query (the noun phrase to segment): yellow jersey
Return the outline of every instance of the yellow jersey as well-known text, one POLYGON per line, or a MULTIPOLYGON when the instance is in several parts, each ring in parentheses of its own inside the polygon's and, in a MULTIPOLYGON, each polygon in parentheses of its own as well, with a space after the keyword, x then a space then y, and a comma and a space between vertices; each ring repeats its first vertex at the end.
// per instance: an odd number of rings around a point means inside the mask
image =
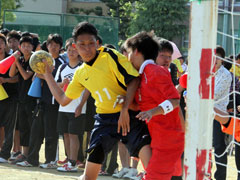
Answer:
POLYGON ((183 70, 179 59, 175 59, 174 61, 173 59, 173 63, 177 66, 178 72, 178 79, 180 77, 179 72, 180 74, 183 73, 183 70))
POLYGON ((233 68, 234 64, 230 70, 230 72, 232 72, 239 80, 240 78, 240 67, 237 65, 235 65, 235 73, 234 70, 234 66, 233 68))
POLYGON ((89 90, 92 96, 95 100, 95 104, 97 113, 104 114, 120 112, 121 108, 121 105, 118 105, 113 109, 114 103, 118 95, 126 95, 127 84, 134 78, 138 77, 139 75, 136 69, 132 65, 130 61, 123 55, 116 50, 103 47, 98 49, 96 57, 91 61, 87 63, 83 63, 76 71, 74 75, 73 79, 69 85, 65 93, 67 97, 71 99, 75 99, 79 97, 85 88, 89 90))

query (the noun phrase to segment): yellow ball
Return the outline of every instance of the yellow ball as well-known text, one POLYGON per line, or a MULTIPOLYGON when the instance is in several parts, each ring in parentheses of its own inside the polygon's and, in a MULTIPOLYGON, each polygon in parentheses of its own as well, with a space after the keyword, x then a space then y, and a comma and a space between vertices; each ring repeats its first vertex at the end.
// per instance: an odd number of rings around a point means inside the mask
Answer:
POLYGON ((45 64, 41 61, 44 59, 46 60, 49 66, 53 66, 54 64, 54 60, 51 55, 48 52, 41 50, 34 52, 31 57, 29 61, 30 66, 33 71, 39 74, 41 74, 45 73, 45 64))

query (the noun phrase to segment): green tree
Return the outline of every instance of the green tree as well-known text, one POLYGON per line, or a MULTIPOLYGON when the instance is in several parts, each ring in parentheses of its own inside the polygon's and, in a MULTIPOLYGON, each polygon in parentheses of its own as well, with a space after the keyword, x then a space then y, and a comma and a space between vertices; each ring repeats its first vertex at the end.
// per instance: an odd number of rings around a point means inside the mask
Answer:
MULTIPOLYGON (((0 25, 1 25, 3 21, 3 16, 5 8, 6 9, 12 10, 16 9, 22 5, 21 0, 0 0, 0 10, 1 8, 0 17, 0 25)), ((12 13, 6 13, 6 19, 10 21, 14 20, 16 18, 14 14, 12 13)))
POLYGON ((123 40, 124 40, 128 37, 129 33, 129 28, 128 28, 130 24, 131 20, 132 7, 135 1, 136 0, 100 0, 103 2, 108 6, 110 10, 109 13, 112 17, 116 17, 119 18, 119 35, 120 41, 123 40))
POLYGON ((141 1, 136 1, 135 6, 135 10, 132 14, 132 20, 130 26, 130 34, 134 34, 140 31, 153 31, 157 36, 165 38, 171 40, 175 37, 182 36, 187 30, 187 25, 183 23, 185 23, 189 15, 189 8, 187 5, 188 0, 160 0, 162 1, 156 0, 139 0, 141 1))

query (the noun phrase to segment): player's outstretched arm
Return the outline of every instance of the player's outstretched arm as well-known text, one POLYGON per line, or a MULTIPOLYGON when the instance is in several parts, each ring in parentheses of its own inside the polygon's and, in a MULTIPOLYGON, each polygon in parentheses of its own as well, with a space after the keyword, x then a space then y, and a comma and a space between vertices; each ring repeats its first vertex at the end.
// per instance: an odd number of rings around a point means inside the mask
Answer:
POLYGON ((164 103, 158 104, 160 105, 156 107, 147 111, 140 112, 136 117, 143 121, 145 121, 145 119, 148 123, 152 117, 152 116, 159 115, 163 114, 164 115, 170 112, 174 109, 179 106, 179 99, 169 99, 163 102, 164 103))
POLYGON ((225 124, 228 123, 229 119, 229 114, 226 112, 224 112, 214 107, 214 110, 215 114, 214 119, 221 123, 221 124, 225 124))
POLYGON ((44 78, 46 81, 52 94, 57 101, 57 102, 63 106, 65 106, 71 102, 73 100, 69 98, 65 95, 64 91, 58 86, 58 85, 54 79, 52 75, 52 71, 47 62, 48 61, 43 60, 43 62, 45 65, 45 73, 43 74, 44 78))

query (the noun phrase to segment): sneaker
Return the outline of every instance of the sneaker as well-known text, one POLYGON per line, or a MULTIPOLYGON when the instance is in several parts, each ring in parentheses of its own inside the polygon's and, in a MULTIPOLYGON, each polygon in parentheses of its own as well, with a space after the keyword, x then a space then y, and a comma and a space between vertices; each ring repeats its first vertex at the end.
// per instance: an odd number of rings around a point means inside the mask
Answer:
POLYGON ((66 158, 62 161, 58 160, 60 161, 57 161, 57 163, 60 167, 61 166, 67 163, 68 162, 68 158, 66 158))
POLYGON ((10 156, 9 161, 12 161, 16 159, 19 154, 20 156, 21 152, 19 151, 17 152, 12 152, 11 154, 11 158, 10 156))
POLYGON ((126 174, 128 173, 129 169, 130 168, 123 168, 118 172, 113 174, 112 177, 115 178, 121 178, 126 174))
POLYGON ((145 172, 142 172, 140 173, 136 176, 135 177, 131 177, 130 180, 143 180, 145 175, 145 172))
POLYGON ((25 161, 27 159, 26 156, 25 156, 21 154, 19 154, 16 158, 15 160, 10 161, 10 164, 15 164, 19 162, 25 161))
POLYGON ((97 175, 102 176, 109 176, 111 175, 106 172, 107 171, 100 170, 99 174, 97 175))
POLYGON ((58 167, 57 170, 57 171, 64 172, 77 172, 78 168, 76 164, 76 166, 71 166, 73 165, 69 162, 65 163, 62 167, 58 167))
POLYGON ((138 173, 137 169, 133 168, 130 168, 128 172, 129 173, 127 173, 122 177, 125 179, 130 179, 131 177, 135 177, 139 174, 138 173))
POLYGON ((33 167, 33 165, 29 163, 27 162, 29 161, 24 161, 16 163, 16 165, 23 167, 33 167))
POLYGON ((5 158, 0 157, 0 163, 7 163, 9 161, 5 159, 3 159, 5 158))
POLYGON ((58 167, 55 161, 51 161, 50 163, 45 163, 40 165, 41 168, 46 169, 57 169, 58 167))

